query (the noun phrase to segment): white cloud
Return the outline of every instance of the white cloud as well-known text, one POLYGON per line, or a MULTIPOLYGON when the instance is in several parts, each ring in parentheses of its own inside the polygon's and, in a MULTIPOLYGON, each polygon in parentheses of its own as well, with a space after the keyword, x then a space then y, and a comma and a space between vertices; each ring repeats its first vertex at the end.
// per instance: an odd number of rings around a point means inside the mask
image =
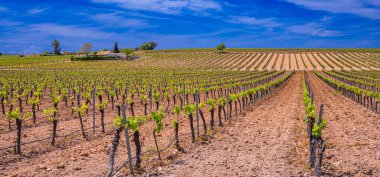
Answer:
POLYGON ((304 34, 312 36, 327 37, 336 37, 344 35, 338 31, 325 29, 323 25, 322 25, 318 23, 312 22, 302 25, 295 25, 287 27, 286 30, 293 33, 304 34))
POLYGON ((230 2, 223 2, 224 5, 231 7, 240 7, 238 5, 229 3, 230 2))
POLYGON ((125 18, 115 13, 102 13, 104 14, 99 14, 91 15, 90 18, 91 18, 102 24, 104 24, 108 27, 132 27, 139 28, 148 26, 148 24, 144 21, 139 19, 131 18, 125 18))
POLYGON ((341 13, 358 15, 372 19, 380 19, 380 1, 376 0, 286 0, 287 2, 295 4, 304 7, 308 9, 315 10, 327 11, 333 13, 341 13))
POLYGON ((18 26, 22 24, 22 22, 12 21, 10 21, 6 19, 0 19, 0 26, 11 27, 18 26))
POLYGON ((332 20, 332 17, 330 16, 325 16, 319 21, 324 22, 328 22, 332 20))
POLYGON ((0 13, 4 13, 9 11, 9 9, 5 7, 1 7, 0 5, 0 13))
POLYGON ((187 6, 190 10, 197 11, 201 11, 213 9, 216 10, 221 10, 221 5, 218 3, 214 1, 210 0, 189 0, 184 2, 188 2, 187 6))
POLYGON ((51 23, 39 23, 41 24, 36 24, 30 25, 27 29, 33 32, 40 32, 44 34, 59 36, 66 37, 85 38, 100 39, 104 39, 112 37, 115 37, 115 34, 113 33, 106 32, 99 30, 95 28, 85 27, 81 27, 69 25, 63 25, 51 23))
POLYGON ((213 0, 93 0, 93 2, 98 3, 111 3, 116 4, 126 9, 138 10, 151 11, 167 14, 177 14, 181 13, 185 9, 197 12, 198 13, 203 12, 209 10, 221 10, 222 7, 221 4, 213 0))
POLYGON ((250 25, 254 25, 264 27, 278 27, 282 26, 282 25, 274 20, 274 18, 265 18, 261 19, 252 17, 244 16, 233 16, 227 21, 231 23, 243 24, 250 25))
POLYGON ((51 8, 49 7, 45 8, 35 8, 28 10, 27 14, 29 15, 33 15, 41 13, 51 8))
POLYGON ((285 23, 281 23, 277 22, 274 18, 263 18, 261 19, 253 17, 245 16, 232 16, 227 22, 231 23, 242 24, 248 25, 254 27, 262 27, 267 28, 268 33, 269 32, 273 31, 273 28, 279 28, 289 32, 300 34, 303 34, 311 36, 328 37, 335 37, 344 35, 341 32, 333 30, 326 29, 327 23, 333 18, 329 17, 324 17, 317 22, 312 22, 304 24, 294 25, 287 24, 285 23))

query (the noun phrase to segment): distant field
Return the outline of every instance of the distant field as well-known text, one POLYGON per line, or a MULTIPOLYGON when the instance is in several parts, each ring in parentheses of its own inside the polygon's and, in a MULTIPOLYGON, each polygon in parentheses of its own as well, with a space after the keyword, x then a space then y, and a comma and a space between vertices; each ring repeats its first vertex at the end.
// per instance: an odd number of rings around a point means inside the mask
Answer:
POLYGON ((331 70, 376 70, 380 69, 380 54, 376 53, 360 52, 291 52, 274 51, 266 52, 233 51, 230 51, 222 54, 214 52, 205 52, 197 51, 193 52, 179 51, 177 52, 158 52, 148 55, 153 59, 167 60, 166 63, 170 65, 190 66, 194 68, 225 70, 247 70, 251 71, 256 70, 331 70))
POLYGON ((0 56, 0 67, 4 68, 61 69, 90 69, 107 68, 111 65, 113 65, 112 69, 141 68, 191 69, 214 70, 237 70, 242 71, 265 70, 287 70, 285 71, 294 70, 380 70, 380 53, 372 52, 365 50, 348 51, 326 50, 264 50, 260 51, 256 49, 232 50, 228 50, 224 53, 218 53, 212 50, 206 49, 189 49, 187 50, 164 50, 145 53, 141 52, 139 54, 142 58, 127 62, 123 61, 82 62, 71 62, 68 56, 31 56, 22 58, 17 56, 0 56), (63 66, 57 63, 65 63, 63 66))

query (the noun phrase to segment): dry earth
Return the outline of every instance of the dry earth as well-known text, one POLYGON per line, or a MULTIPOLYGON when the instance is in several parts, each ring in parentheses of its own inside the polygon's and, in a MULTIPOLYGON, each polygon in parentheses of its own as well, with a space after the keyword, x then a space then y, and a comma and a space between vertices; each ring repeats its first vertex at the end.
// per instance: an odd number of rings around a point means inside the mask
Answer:
MULTIPOLYGON (((186 153, 176 153, 178 157, 170 160, 172 149, 162 155, 165 159, 160 167, 154 153, 143 158, 144 174, 167 176, 313 176, 307 165, 308 157, 308 144, 305 130, 304 115, 304 107, 302 97, 301 72, 297 72, 287 83, 265 98, 256 102, 252 110, 245 115, 232 118, 215 134, 213 139, 205 142, 190 145, 189 132, 186 119, 181 118, 181 144, 186 148, 186 153)), ((323 136, 327 145, 323 168, 324 176, 380 176, 380 116, 359 105, 345 97, 336 93, 310 72, 307 76, 317 104, 324 103, 325 107, 324 116, 327 121, 327 128, 323 131, 323 136)), ((94 136, 90 136, 91 141, 86 141, 78 135, 59 140, 57 147, 50 147, 48 142, 26 147, 27 154, 17 157, 7 151, 2 152, 2 156, 0 168, 0 176, 104 176, 107 170, 109 146, 113 136, 113 129, 108 125, 106 134, 98 133, 94 136)), ((151 131, 154 125, 150 122, 142 130, 143 150, 151 150, 153 146, 151 131)), ((37 135, 49 135, 50 125, 42 123, 39 127, 26 127, 25 132, 33 132, 37 135)), ((168 128, 164 130, 159 138, 159 142, 162 147, 171 141, 172 129, 168 128)), ((126 159, 125 143, 122 138, 116 161, 118 166, 126 159)), ((6 143, 13 142, 13 133, 1 130, 0 134, 2 142, 6 143)), ((73 127, 78 127, 77 119, 63 121, 73 127)), ((173 115, 165 121, 165 126, 169 128, 173 115)), ((68 127, 61 127, 61 133, 68 131, 68 127)), ((91 124, 90 119, 86 117, 86 125, 91 124)), ((129 173, 127 169, 123 169, 121 174, 129 173)), ((23 139, 28 139, 31 134, 23 139)), ((277 65, 282 61, 278 60, 277 65)))
POLYGON ((233 118, 222 133, 218 136, 208 145, 196 147, 186 154, 179 158, 170 166, 156 173, 165 176, 298 176, 307 174, 306 159, 306 137, 303 120, 304 114, 304 107, 302 101, 301 73, 297 73, 279 92, 279 90, 257 104, 252 112, 250 112, 244 117, 233 118))
POLYGON ((324 131, 322 136, 323 136, 327 145, 324 161, 324 168, 325 176, 380 176, 380 116, 358 104, 343 96, 338 94, 331 88, 324 83, 313 74, 312 73, 308 73, 307 79, 314 94, 317 107, 322 103, 324 104, 324 117, 327 122, 327 127, 324 131))

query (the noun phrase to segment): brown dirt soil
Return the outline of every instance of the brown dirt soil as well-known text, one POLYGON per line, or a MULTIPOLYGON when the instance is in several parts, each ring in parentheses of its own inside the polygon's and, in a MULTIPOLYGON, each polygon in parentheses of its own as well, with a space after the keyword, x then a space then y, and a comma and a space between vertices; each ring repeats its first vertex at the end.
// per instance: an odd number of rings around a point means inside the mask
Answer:
MULTIPOLYGON (((295 54, 291 53, 289 55, 291 66, 290 70, 299 70, 299 68, 297 68, 296 57, 295 59, 295 54)), ((299 66, 300 66, 299 62, 298 65, 299 66)))
POLYGON ((373 67, 369 66, 368 62, 364 62, 362 58, 360 58, 352 53, 346 53, 345 55, 351 60, 357 61, 361 67, 360 69, 367 70, 372 68, 373 67))
POLYGON ((318 70, 322 70, 322 68, 316 61, 312 61, 310 58, 310 61, 307 57, 307 54, 306 53, 302 53, 301 56, 301 58, 302 56, 304 60, 309 71, 310 70, 314 70, 312 63, 313 64, 314 64, 316 68, 314 69, 318 70))
POLYGON ((320 70, 322 70, 322 65, 324 66, 326 70, 331 70, 331 67, 330 67, 320 58, 319 57, 316 53, 307 53, 307 54, 309 57, 312 63, 313 62, 317 67, 318 70, 318 66, 319 64, 320 62, 321 66, 320 64, 320 68, 321 68, 320 70), (318 64, 317 60, 318 62, 319 60, 319 62, 318 64))
MULTIPOLYGON (((267 97, 257 102, 252 111, 248 112, 245 116, 235 117, 226 122, 224 127, 219 129, 212 140, 191 145, 190 140, 188 121, 183 115, 180 119, 180 137, 181 145, 187 150, 186 154, 178 153, 171 147, 162 154, 164 160, 160 167, 155 153, 150 153, 143 157, 143 170, 140 174, 153 174, 172 176, 311 176, 310 171, 307 166, 308 145, 305 131, 304 114, 304 107, 302 99, 301 72, 297 72, 286 84, 267 97)), ((323 102, 325 106, 324 116, 327 121, 327 127, 324 131, 323 136, 327 145, 324 161, 324 176, 380 176, 380 116, 342 96, 335 94, 334 90, 329 87, 311 73, 307 73, 307 78, 315 95, 317 105, 323 102)), ((84 176, 104 176, 108 169, 109 151, 114 129, 111 123, 106 128, 107 133, 103 134, 97 128, 97 133, 93 135, 87 130, 90 141, 84 140, 79 133, 65 138, 58 138, 56 147, 49 146, 49 140, 39 143, 22 146, 22 156, 14 155, 11 150, 1 151, 0 158, 0 176, 84 176), (65 167, 61 170, 56 167, 63 163, 65 167)), ((51 129, 51 124, 39 114, 38 125, 24 128, 22 141, 49 137, 51 129)), ((143 151, 154 150, 154 144, 152 134, 154 123, 150 121, 141 128, 141 138, 143 151)), ((174 115, 169 115, 164 120, 165 128, 157 138, 161 149, 172 141, 173 131, 171 125, 174 115)), ((58 136, 79 129, 79 122, 77 118, 70 118, 59 123, 58 136)), ((15 131, 10 131, 5 127, 0 132, 0 139, 2 146, 14 144, 15 136, 15 131)), ((122 162, 126 160, 127 153, 125 148, 124 133, 122 133, 119 149, 116 156, 116 166, 119 167, 122 162)), ((112 122, 112 118, 116 115, 116 111, 107 111, 106 116, 106 122, 112 122)), ((136 115, 142 115, 143 109, 136 99, 136 115)), ((84 118, 86 128, 91 126, 91 116, 87 114, 84 118)), ((61 113, 69 117, 68 107, 61 113)), ((206 121, 209 122, 209 113, 205 110, 206 121)), ((6 121, 1 117, 1 123, 6 125, 6 121)), ((122 174, 128 173, 128 169, 123 169, 122 174)), ((97 111, 97 125, 99 125, 99 116, 97 111)), ((44 103, 42 107, 47 108, 48 103, 44 103)), ((135 152, 133 142, 131 152, 135 152)), ((59 104, 63 111, 64 106, 59 104)), ((165 107, 166 101, 161 105, 165 107)), ((277 64, 282 62, 278 59, 277 64)))
POLYGON ((289 67, 290 61, 289 55, 287 52, 285 55, 284 53, 284 57, 283 60, 284 58, 284 62, 283 69, 286 70, 290 70, 292 66, 289 67))
POLYGON ((255 64, 250 68, 250 71, 255 71, 255 68, 258 67, 258 66, 262 60, 266 60, 264 59, 270 55, 269 53, 263 53, 263 55, 259 58, 257 58, 257 60, 255 64))
POLYGON ((307 142, 303 119, 304 115, 304 108, 302 100, 301 73, 299 72, 285 84, 282 88, 260 102, 255 106, 253 111, 248 113, 245 117, 237 117, 232 119, 221 134, 217 134, 214 139, 208 145, 196 147, 186 154, 178 158, 175 163, 166 168, 155 171, 156 175, 169 176, 297 176, 308 175, 308 170, 306 166, 307 142))
MULTIPOLYGON (((304 67, 304 64, 302 60, 301 56, 298 52, 297 54, 294 54, 293 57, 297 60, 299 67, 300 70, 308 70, 308 67, 307 69, 305 65, 304 67)), ((306 65, 306 62, 305 63, 306 65)))
MULTIPOLYGON (((338 53, 337 53, 332 52, 328 54, 334 58, 340 58, 338 59, 345 58, 338 53)), ((361 66, 354 60, 350 60, 346 58, 346 60, 348 60, 355 65, 361 66)), ((351 68, 348 69, 358 70, 360 69, 348 63, 351 67, 351 68)), ((345 68, 347 68, 346 65, 345 68)), ((342 61, 344 61, 343 59, 342 61)))
POLYGON ((249 63, 254 61, 254 57, 258 56, 255 54, 257 53, 251 53, 246 59, 244 62, 237 66, 236 65, 236 69, 241 68, 240 71, 244 71, 246 66, 250 64, 249 63))
POLYGON ((323 116, 327 122, 327 126, 323 133, 322 137, 325 139, 326 146, 325 157, 323 161, 323 171, 325 176, 380 176, 380 116, 345 97, 336 93, 334 90, 324 83, 312 73, 308 73, 307 76, 310 86, 315 95, 316 106, 317 105, 319 111, 319 106, 322 102, 324 105, 324 111, 323 116))
POLYGON ((230 63, 232 64, 228 67, 233 70, 237 70, 237 69, 240 65, 240 64, 245 62, 246 59, 250 57, 252 53, 243 53, 245 54, 236 61, 232 63, 230 63))
POLYGON ((239 53, 237 54, 231 55, 229 59, 228 57, 228 60, 219 66, 224 66, 222 67, 227 66, 228 66, 236 60, 242 57, 244 55, 239 53))
MULTIPOLYGON (((49 144, 49 140, 22 146, 22 155, 14 155, 12 149, 0 151, 0 176, 82 176, 84 173, 87 176, 104 176, 108 170, 109 151, 114 132, 114 128, 112 123, 113 119, 116 115, 116 110, 112 111, 109 103, 107 111, 105 115, 105 122, 110 123, 106 128, 106 133, 101 133, 98 127, 96 134, 92 135, 91 130, 87 130, 86 132, 90 141, 86 141, 80 136, 80 132, 64 138, 58 137, 55 148, 49 144), (64 164, 65 168, 57 168, 60 164, 64 164)), ((142 151, 151 151, 148 154, 143 156, 142 173, 152 167, 159 163, 155 151, 152 133, 155 126, 151 119, 140 128, 140 140, 142 143, 142 151)), ((47 122, 46 118, 38 117, 38 124, 34 126, 24 127, 22 135, 22 142, 38 139, 51 136, 51 124, 47 122)), ((59 119, 57 134, 62 135, 79 129, 79 119, 69 116, 69 108, 65 108, 63 104, 59 105, 62 114, 59 119), (62 120, 63 116, 67 116, 68 120, 62 120)), ((176 117, 168 113, 163 121, 164 128, 158 136, 157 140, 161 149, 167 146, 172 141, 173 135, 172 120, 176 117)), ((181 146, 185 149, 189 149, 194 145, 190 145, 190 131, 188 118, 184 116, 180 116, 179 122, 180 128, 179 137, 181 142, 181 146)), ((2 147, 14 144, 16 131, 9 131, 5 126, 4 129, 0 134, 2 147)), ((119 167, 122 162, 126 160, 127 155, 123 132, 116 157, 116 166, 119 167)), ((164 159, 163 164, 167 163, 168 157, 172 159, 173 146, 169 146, 168 150, 161 154, 164 159)), ((135 111, 136 115, 143 115, 143 106, 139 104, 137 95, 135 95, 135 111)), ((91 126, 91 110, 89 115, 84 116, 84 123, 86 128, 91 126)), ((209 122, 209 114, 207 110, 203 110, 205 114, 206 122, 209 122)), ((41 112, 50 104, 44 102, 41 106, 41 112)), ((131 141, 132 152, 135 153, 135 146, 131 141)), ((166 100, 160 104, 164 109, 166 106, 166 100)), ((99 126, 99 114, 97 110, 96 119, 99 126)), ((129 172, 126 168, 122 170, 123 175, 129 172)), ((133 131, 130 131, 129 133, 132 142, 133 131)), ((190 102, 194 102, 193 97, 189 96, 190 102)), ((173 99, 170 102, 171 110, 173 106, 173 99)), ((4 125, 6 125, 6 121, 1 117, 4 125)), ((203 94, 200 100, 204 100, 203 94)), ((180 102, 177 96, 177 104, 180 102)), ((128 110, 128 116, 131 112, 128 110)))
POLYGON ((285 54, 281 53, 280 52, 279 57, 277 61, 276 65, 274 69, 278 71, 278 70, 282 70, 284 68, 281 68, 281 63, 282 63, 284 59, 284 55, 285 54))
POLYGON ((340 63, 334 59, 329 59, 324 55, 321 53, 318 54, 320 55, 316 54, 314 55, 317 56, 320 58, 322 58, 332 66, 333 66, 334 70, 340 70, 343 68, 341 68, 335 64, 336 62, 339 66, 340 63))
POLYGON ((258 67, 257 65, 257 70, 261 71, 265 69, 266 68, 263 68, 268 61, 269 63, 270 58, 275 54, 273 53, 269 53, 265 59, 264 58, 262 62, 258 67))
POLYGON ((271 61, 270 61, 265 69, 270 70, 271 70, 274 64, 276 59, 279 54, 278 53, 274 53, 274 54, 271 61))
MULTIPOLYGON (((350 70, 353 68, 345 66, 342 62, 344 62, 344 60, 340 60, 340 61, 337 59, 341 59, 337 57, 331 53, 326 53, 324 54, 332 59, 337 63, 343 67, 343 70, 350 70)), ((346 64, 350 65, 349 63, 346 64)))
MULTIPOLYGON (((363 57, 362 53, 357 53, 351 52, 353 53, 348 53, 348 56, 352 56, 350 57, 354 59, 354 60, 358 60, 359 61, 363 64, 363 68, 366 69, 377 69, 376 66, 376 62, 374 63, 372 59, 369 57, 364 55, 363 57)), ((377 64, 378 66, 378 61, 377 64)))
POLYGON ((247 67, 249 66, 257 60, 260 58, 257 58, 261 55, 260 54, 259 52, 255 57, 251 57, 247 60, 249 60, 249 62, 245 63, 244 68, 243 66, 242 71, 248 70, 251 69, 247 67))
POLYGON ((231 54, 229 55, 221 56, 219 57, 224 59, 219 63, 218 62, 218 66, 225 66, 225 64, 236 58, 239 54, 231 54))
MULTIPOLYGON (((116 109, 112 112, 109 103, 108 110, 105 115, 105 123, 109 123, 106 127, 106 134, 100 132, 99 126, 95 135, 91 134, 91 130, 87 130, 86 133, 91 141, 87 141, 82 138, 79 132, 64 138, 58 137, 56 147, 52 147, 49 143, 50 139, 37 143, 30 144, 22 146, 22 155, 17 155, 13 154, 13 149, 1 151, 0 156, 0 176, 16 175, 21 176, 79 176, 84 173, 90 176, 104 176, 108 168, 109 151, 111 142, 113 138, 114 128, 112 123, 115 116, 116 118, 116 109), (60 169, 55 167, 60 163, 64 163, 66 168, 60 169), (81 168, 75 171, 76 166, 81 168)), ((22 142, 49 137, 51 133, 51 124, 46 119, 48 118, 37 118, 40 123, 34 126, 23 127, 22 134, 22 142)), ((61 104, 60 108, 64 114, 60 116, 57 131, 57 135, 64 135, 79 129, 79 122, 78 118, 71 118, 69 111, 61 104), (61 116, 69 118, 66 120, 62 120, 61 116)), ((155 126, 153 122, 148 120, 147 124, 143 125, 140 130, 140 139, 143 143, 142 148, 143 151, 152 150, 154 146, 152 131, 155 126)), ((159 146, 163 147, 169 144, 173 136, 171 123, 175 116, 168 114, 163 122, 165 126, 164 130, 158 135, 159 146)), ((4 147, 10 145, 14 145, 16 132, 13 130, 11 131, 4 125, 4 129, 1 133, 1 146, 4 147)), ((179 121, 180 125, 180 139, 184 142, 189 142, 189 135, 188 120, 182 115, 179 121)), ((125 137, 122 135, 118 152, 116 158, 116 165, 120 165, 126 158, 125 137)), ((90 114, 83 117, 85 128, 91 127, 91 109, 90 114)), ((143 109, 136 99, 135 111, 136 115, 143 115, 143 109)), ((144 163, 155 163, 154 158, 154 153, 145 157, 144 163)), ((97 110, 96 115, 97 126, 99 123, 100 116, 97 110)), ((42 104, 41 111, 48 106, 46 104, 42 104)), ((135 152, 133 142, 131 142, 133 152, 135 152)), ((5 120, 1 117, 3 124, 6 125, 5 120)), ((165 108, 166 102, 160 104, 165 108)), ((129 135, 132 136, 133 132, 129 131, 129 135)), ((192 101, 192 95, 188 98, 192 101)), ((171 108, 174 102, 171 100, 171 108)), ((187 145, 182 146, 187 148, 187 145)), ((128 114, 130 115, 129 109, 128 114)))

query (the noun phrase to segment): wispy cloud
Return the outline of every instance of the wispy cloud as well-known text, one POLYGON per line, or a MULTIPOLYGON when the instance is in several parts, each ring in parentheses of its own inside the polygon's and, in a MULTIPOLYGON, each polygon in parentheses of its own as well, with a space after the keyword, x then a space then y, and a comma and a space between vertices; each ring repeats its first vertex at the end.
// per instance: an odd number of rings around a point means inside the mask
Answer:
POLYGON ((109 3, 116 4, 126 9, 138 10, 151 11, 167 14, 178 14, 184 11, 184 10, 188 10, 193 11, 198 13, 203 12, 209 10, 221 10, 222 8, 221 4, 215 1, 211 0, 93 0, 93 2, 98 3, 109 3))
POLYGON ((1 7, 0 5, 0 13, 4 13, 9 11, 9 9, 5 7, 1 7))
POLYGON ((91 18, 95 20, 99 23, 104 24, 108 27, 130 27, 139 28, 146 27, 149 25, 143 20, 138 19, 134 18, 126 18, 116 13, 104 13, 100 14, 90 15, 90 19, 91 18))
POLYGON ((304 34, 312 36, 327 37, 338 37, 343 35, 342 33, 338 31, 325 29, 324 25, 323 25, 319 23, 318 23, 313 22, 302 25, 295 25, 287 27, 286 30, 293 33, 304 34))
POLYGON ((333 13, 342 13, 358 15, 372 19, 380 19, 380 1, 376 0, 286 0, 287 2, 295 4, 304 7, 308 9, 315 10, 327 11, 333 13))
POLYGON ((0 26, 11 27, 18 26, 22 24, 22 22, 14 21, 10 21, 6 19, 0 19, 0 26))
POLYGON ((41 23, 39 24, 34 24, 30 25, 27 29, 30 31, 35 32, 40 32, 47 35, 51 35, 65 37, 82 38, 103 39, 109 38, 111 37, 115 37, 115 33, 105 32, 96 28, 87 27, 83 27, 71 25, 65 25, 50 23, 41 23))
POLYGON ((276 22, 274 18, 265 18, 261 19, 247 16, 233 16, 227 21, 231 23, 243 24, 250 25, 254 25, 262 27, 267 27, 269 28, 282 26, 280 23, 276 22))
POLYGON ((222 3, 225 5, 231 7, 239 7, 239 6, 235 4, 231 4, 231 3, 225 1, 225 2, 222 3))
POLYGON ((323 18, 316 22, 312 22, 304 24, 300 24, 294 25, 286 23, 281 23, 276 21, 275 18, 258 18, 246 16, 234 16, 227 20, 227 22, 248 25, 254 27, 262 27, 267 28, 268 32, 273 31, 273 28, 277 28, 282 29, 286 31, 294 33, 307 35, 311 36, 326 37, 335 37, 344 35, 341 32, 333 30, 326 29, 326 27, 329 21, 331 21, 332 17, 325 16, 323 18))
POLYGON ((49 7, 45 8, 35 8, 31 9, 26 13, 29 15, 33 15, 41 13, 51 8, 49 7))
POLYGON ((323 19, 322 17, 320 21, 323 22, 328 22, 332 20, 334 18, 330 16, 324 16, 323 19))

